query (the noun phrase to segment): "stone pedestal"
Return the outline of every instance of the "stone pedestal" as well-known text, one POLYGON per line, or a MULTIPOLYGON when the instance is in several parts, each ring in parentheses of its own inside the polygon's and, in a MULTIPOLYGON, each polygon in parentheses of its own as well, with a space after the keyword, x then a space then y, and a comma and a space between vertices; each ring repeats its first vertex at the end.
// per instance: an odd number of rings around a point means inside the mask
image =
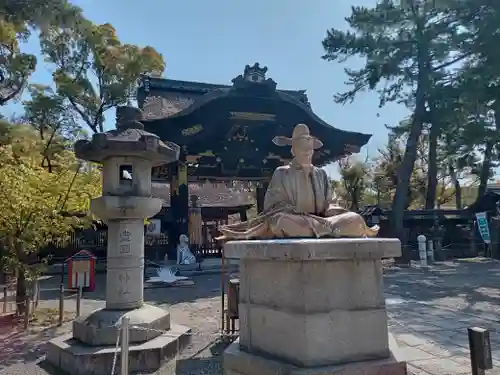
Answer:
POLYGON ((144 260, 144 218, 161 209, 161 199, 137 197, 122 197, 104 196, 92 201, 92 209, 102 217, 110 213, 114 216, 119 214, 122 218, 108 219, 108 237, 106 287, 106 308, 94 311, 90 315, 77 318, 73 323, 73 333, 51 340, 48 345, 47 357, 48 361, 69 372, 80 375, 107 375, 112 364, 122 317, 130 318, 129 341, 130 345, 129 368, 135 371, 147 371, 158 369, 169 356, 175 354, 176 350, 186 344, 189 338, 189 328, 171 324, 169 311, 143 303, 144 280, 143 276, 144 260), (120 210, 117 204, 125 206, 127 210, 120 210))
POLYGON ((153 165, 161 165, 177 159, 179 154, 179 146, 170 143, 166 145, 155 135, 143 131, 139 111, 135 108, 122 107, 117 110, 117 130, 94 135, 91 142, 84 140, 77 142, 74 149, 78 157, 103 164, 103 196, 91 201, 91 211, 105 221, 108 227, 106 290, 106 305, 104 309, 96 310, 89 315, 78 318, 73 322, 73 333, 56 338, 48 343, 47 360, 71 374, 86 375, 108 375, 115 359, 116 348, 121 322, 124 317, 129 318, 129 371, 155 371, 189 340, 188 327, 171 324, 169 312, 157 307, 143 304, 144 277, 144 219, 154 216, 162 208, 162 200, 151 196, 151 169, 153 165))
POLYGON ((394 340, 390 340, 390 356, 383 359, 364 361, 360 361, 337 365, 314 367, 300 367, 287 362, 263 355, 258 355, 242 350, 238 339, 227 348, 224 354, 224 375, 313 375, 407 375, 406 364, 398 353, 397 345, 394 340))
MULTIPOLYGON (((226 375, 282 374, 269 368, 264 372, 237 367, 239 357, 244 362, 251 357, 273 359, 272 363, 299 369, 325 369, 324 374, 338 373, 326 367, 382 361, 385 366, 398 363, 393 357, 389 343, 381 258, 401 256, 401 245, 397 239, 309 239, 240 241, 228 242, 225 246, 225 253, 228 258, 238 258, 240 262, 240 333, 239 348, 232 347, 226 352, 225 371, 226 375)), ((297 370, 293 374, 308 373, 297 370)), ((389 372, 401 374, 405 372, 389 372)))

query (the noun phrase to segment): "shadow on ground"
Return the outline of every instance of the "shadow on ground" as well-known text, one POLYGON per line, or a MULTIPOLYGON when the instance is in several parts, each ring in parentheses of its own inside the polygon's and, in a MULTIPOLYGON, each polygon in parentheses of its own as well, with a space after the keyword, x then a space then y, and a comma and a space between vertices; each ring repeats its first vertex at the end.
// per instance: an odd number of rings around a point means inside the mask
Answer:
POLYGON ((44 329, 38 332, 28 332, 23 329, 21 321, 16 322, 12 321, 8 323, 0 321, 0 332, 9 329, 10 333, 0 333, 0 374, 3 370, 19 363, 36 361, 45 354, 45 343, 56 335, 56 327, 44 329))
POLYGON ((228 340, 217 339, 210 343, 208 347, 210 357, 197 357, 197 355, 203 353, 204 350, 200 350, 198 353, 187 358, 182 358, 176 361, 175 375, 194 375, 211 374, 218 375, 223 373, 222 354, 229 344, 228 340))
POLYGON ((408 269, 394 267, 385 270, 385 278, 386 294, 395 295, 405 299, 423 302, 435 302, 439 300, 460 300, 460 304, 453 306, 458 311, 471 314, 483 312, 482 308, 488 303, 500 307, 500 291, 499 287, 500 273, 500 261, 483 258, 473 258, 442 263, 427 269, 414 268, 408 269))
MULTIPOLYGON (((438 355, 441 349, 443 357, 453 355, 459 357, 467 357, 467 328, 476 323, 490 329, 493 351, 500 342, 500 335, 497 322, 500 311, 500 262, 486 259, 475 259, 441 263, 428 269, 391 267, 385 270, 386 296, 398 301, 388 307, 391 318, 391 332, 399 333, 399 338, 407 345, 425 349, 426 345, 432 344, 432 352, 438 355), (423 342, 424 335, 428 342, 423 342)), ((186 287, 145 289, 145 300, 151 303, 172 305, 177 309, 178 318, 198 314, 201 318, 198 326, 190 324, 200 336, 197 342, 189 350, 185 350, 177 360, 170 361, 157 375, 175 375, 222 374, 221 355, 225 345, 211 336, 217 329, 218 313, 212 305, 218 307, 218 303, 215 299, 220 295, 220 275, 207 275, 193 278, 195 285, 186 287), (209 303, 199 299, 214 299, 209 303), (208 330, 206 322, 210 322, 208 330)), ((55 330, 51 329, 34 335, 26 335, 22 332, 12 332, 2 336, 0 328, 0 374, 11 374, 23 363, 35 361, 43 352, 43 343, 55 335, 55 330), (12 364, 8 372, 1 371, 12 364)), ((84 298, 101 301, 105 298, 105 275, 98 275, 96 292, 86 293, 84 298)), ((63 373, 43 363, 37 373, 58 375, 63 373)), ((57 301, 57 292, 50 291, 42 293, 42 299, 57 301)), ((60 280, 56 277, 43 284, 58 288, 60 280)), ((26 373, 20 369, 17 373, 26 373)))
MULTIPOLYGON (((195 282, 195 285, 189 286, 170 286, 166 285, 163 287, 149 287, 146 285, 144 292, 144 299, 148 302, 156 302, 159 304, 165 304, 174 305, 178 303, 188 303, 201 298, 210 298, 219 296, 221 282, 220 275, 201 275, 190 278, 195 282)), ((41 290, 40 295, 40 300, 57 300, 59 297, 59 286, 62 280, 58 277, 54 277, 49 280, 44 281, 40 286, 41 290)), ((96 274, 96 287, 94 291, 90 292, 84 292, 83 298, 100 301, 105 301, 106 277, 102 274, 96 274)), ((67 285, 66 278, 63 285, 67 285)))

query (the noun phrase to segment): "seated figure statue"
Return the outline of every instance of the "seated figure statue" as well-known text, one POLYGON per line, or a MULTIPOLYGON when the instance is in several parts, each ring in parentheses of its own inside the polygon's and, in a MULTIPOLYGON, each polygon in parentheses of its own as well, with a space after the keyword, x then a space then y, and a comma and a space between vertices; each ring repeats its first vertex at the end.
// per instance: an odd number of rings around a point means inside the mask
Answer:
POLYGON ((293 131, 292 137, 275 137, 272 142, 279 146, 291 146, 293 159, 289 165, 278 167, 274 172, 265 196, 263 212, 256 217, 247 221, 224 226, 219 229, 223 235, 219 239, 225 240, 258 239, 297 237, 307 238, 312 237, 373 237, 378 234, 379 226, 368 227, 361 215, 332 204, 333 192, 325 171, 312 165, 312 157, 315 149, 322 147, 322 141, 310 135, 309 128, 303 124, 298 124, 293 131))

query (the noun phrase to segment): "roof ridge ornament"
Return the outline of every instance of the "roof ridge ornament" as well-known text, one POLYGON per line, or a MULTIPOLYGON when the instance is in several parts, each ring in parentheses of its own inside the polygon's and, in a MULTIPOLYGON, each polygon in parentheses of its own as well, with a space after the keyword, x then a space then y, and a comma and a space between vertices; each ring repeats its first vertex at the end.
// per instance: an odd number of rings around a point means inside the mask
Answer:
POLYGON ((245 90, 250 89, 255 89, 264 90, 270 92, 276 91, 277 83, 270 78, 266 78, 266 74, 268 70, 267 66, 261 67, 257 61, 253 66, 246 65, 243 73, 232 80, 233 88, 245 90))
POLYGON ((262 82, 266 80, 266 74, 268 69, 267 67, 263 67, 261 68, 259 63, 257 61, 253 66, 247 65, 246 65, 244 70, 243 77, 246 81, 255 82, 262 82))

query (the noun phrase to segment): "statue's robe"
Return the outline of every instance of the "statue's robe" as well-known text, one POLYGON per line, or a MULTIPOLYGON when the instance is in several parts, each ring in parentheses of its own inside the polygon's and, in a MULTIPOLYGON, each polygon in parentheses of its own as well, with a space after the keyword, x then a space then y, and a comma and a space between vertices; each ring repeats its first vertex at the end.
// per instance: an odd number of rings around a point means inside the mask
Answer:
POLYGON ((293 160, 289 165, 279 167, 275 170, 265 196, 263 212, 254 218, 244 222, 220 227, 224 240, 287 237, 371 237, 378 235, 378 227, 368 228, 364 220, 359 214, 351 212, 341 207, 332 205, 333 192, 326 173, 323 169, 312 166, 307 171, 293 160))

